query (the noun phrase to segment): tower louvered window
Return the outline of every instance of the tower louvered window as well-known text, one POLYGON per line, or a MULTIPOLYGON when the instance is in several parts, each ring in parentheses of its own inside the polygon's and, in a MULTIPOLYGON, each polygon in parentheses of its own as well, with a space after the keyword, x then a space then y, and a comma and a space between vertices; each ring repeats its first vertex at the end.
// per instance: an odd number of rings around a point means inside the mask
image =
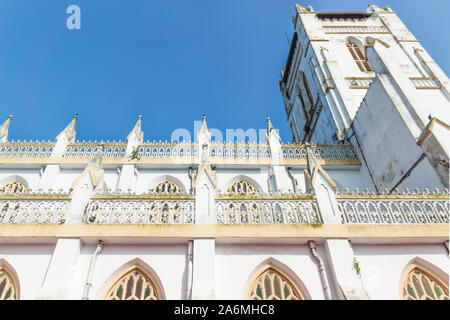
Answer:
POLYGON ((358 66, 360 70, 364 72, 368 72, 373 71, 369 63, 366 58, 361 51, 361 49, 355 44, 349 41, 348 43, 347 41, 347 46, 354 60, 358 66))

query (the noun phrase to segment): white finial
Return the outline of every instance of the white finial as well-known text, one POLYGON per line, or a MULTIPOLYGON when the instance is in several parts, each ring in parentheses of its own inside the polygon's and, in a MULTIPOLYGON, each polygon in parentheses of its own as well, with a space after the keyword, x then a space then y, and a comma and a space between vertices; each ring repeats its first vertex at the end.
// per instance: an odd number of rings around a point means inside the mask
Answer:
POLYGON ((12 115, 9 115, 7 119, 0 127, 0 142, 6 142, 7 140, 8 133, 9 129, 10 122, 12 119, 12 115))

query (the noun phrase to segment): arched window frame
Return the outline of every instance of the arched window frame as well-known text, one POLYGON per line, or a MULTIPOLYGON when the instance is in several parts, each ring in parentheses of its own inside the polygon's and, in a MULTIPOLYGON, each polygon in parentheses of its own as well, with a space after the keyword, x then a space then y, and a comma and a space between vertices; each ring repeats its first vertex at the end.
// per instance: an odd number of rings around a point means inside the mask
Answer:
POLYGON ((27 193, 28 191, 26 186, 22 183, 18 181, 12 181, 0 186, 0 194, 13 194, 22 195, 27 193))
MULTIPOLYGON (((415 258, 405 269, 401 278, 399 292, 400 299, 407 300, 404 295, 403 290, 407 290, 406 287, 411 273, 417 270, 423 275, 429 278, 440 286, 441 286, 448 298, 449 292, 448 275, 447 280, 438 273, 433 271, 431 267, 435 267, 430 263, 428 263, 424 260, 417 258, 415 258)), ((435 269, 439 269, 436 266, 435 269)))
POLYGON ((124 278, 129 276, 132 272, 137 271, 143 275, 144 277, 148 278, 153 288, 156 293, 157 300, 165 300, 165 294, 160 281, 158 277, 154 274, 139 264, 133 264, 118 274, 104 292, 102 296, 102 300, 110 300, 109 297, 111 292, 124 278))
POLYGON ((297 275, 288 267, 279 261, 273 258, 269 258, 260 263, 259 265, 251 275, 247 283, 244 296, 244 299, 251 300, 251 294, 256 284, 256 281, 267 271, 272 270, 282 277, 284 281, 288 282, 292 289, 298 294, 299 300, 311 300, 311 297, 306 287, 297 275))
POLYGON ((152 187, 149 191, 149 193, 155 194, 168 195, 180 195, 184 193, 182 188, 176 183, 170 180, 165 180, 158 183, 152 187), (174 188, 176 188, 171 190, 176 190, 175 192, 171 191, 167 191, 169 187, 169 189, 174 188), (161 190, 166 189, 163 191, 161 190))
POLYGON ((228 186, 227 189, 226 193, 228 194, 237 195, 259 195, 260 193, 257 187, 250 182, 244 179, 240 179, 236 181, 235 181, 228 186), (242 191, 243 185, 248 190, 244 192, 237 191, 239 185, 242 191), (231 190, 235 187, 235 191, 231 190))
MULTIPOLYGON (((3 259, 0 259, 0 273, 4 273, 9 281, 14 291, 14 295, 15 295, 14 299, 10 299, 10 298, 7 300, 20 300, 20 285, 17 274, 10 264, 3 259)), ((0 301, 4 299, 4 295, 6 294, 5 288, 4 290, 0 296, 0 301)))
POLYGON ((373 70, 370 64, 367 59, 366 55, 362 52, 360 47, 353 41, 351 40, 347 40, 346 43, 347 48, 349 51, 353 59, 358 66, 361 72, 372 72, 373 70))

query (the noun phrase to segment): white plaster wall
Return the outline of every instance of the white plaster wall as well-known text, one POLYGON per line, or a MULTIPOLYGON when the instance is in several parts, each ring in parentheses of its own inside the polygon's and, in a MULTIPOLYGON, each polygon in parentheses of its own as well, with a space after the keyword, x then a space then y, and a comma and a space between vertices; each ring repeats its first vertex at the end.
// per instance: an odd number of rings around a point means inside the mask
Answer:
POLYGON ((395 300, 400 299, 400 280, 404 270, 410 261, 416 257, 422 258, 449 274, 449 258, 444 244, 440 245, 393 245, 353 245, 354 252, 360 264, 361 271, 361 275, 365 288, 372 299, 378 299, 395 300))
POLYGON ((115 190, 117 189, 117 187, 119 176, 117 170, 113 169, 104 169, 104 181, 108 189, 115 190))
POLYGON ((59 190, 60 188, 67 192, 72 188, 72 184, 79 175, 83 172, 84 168, 76 169, 72 169, 64 168, 63 170, 62 168, 55 184, 56 185, 55 189, 59 190))
MULTIPOLYGON (((161 281, 167 299, 184 299, 186 287, 186 260, 187 246, 177 245, 109 245, 105 243, 96 263, 92 281, 93 286, 91 290, 91 299, 101 299, 105 291, 114 279, 109 279, 112 274, 123 265, 136 258, 140 259, 149 265, 155 272, 161 281)), ((78 267, 84 270, 88 270, 91 257, 95 249, 95 245, 85 245, 82 249, 78 267)), ((85 275, 82 280, 85 281, 85 275)))
MULTIPOLYGON (((286 265, 299 277, 306 287, 312 299, 324 300, 324 296, 318 269, 316 262, 311 255, 309 247, 305 246, 281 245, 283 246, 261 245, 216 245, 216 258, 215 263, 216 267, 215 282, 217 299, 245 299, 248 282, 260 263, 269 258, 274 258, 286 265)), ((321 248, 318 246, 318 254, 324 259, 324 254, 321 248)), ((328 267, 327 274, 330 275, 328 267)))
POLYGON ((15 270, 19 279, 20 289, 20 299, 25 300, 35 299, 43 283, 47 269, 49 265, 55 246, 53 245, 10 245, 0 244, 0 259, 5 259, 15 270))

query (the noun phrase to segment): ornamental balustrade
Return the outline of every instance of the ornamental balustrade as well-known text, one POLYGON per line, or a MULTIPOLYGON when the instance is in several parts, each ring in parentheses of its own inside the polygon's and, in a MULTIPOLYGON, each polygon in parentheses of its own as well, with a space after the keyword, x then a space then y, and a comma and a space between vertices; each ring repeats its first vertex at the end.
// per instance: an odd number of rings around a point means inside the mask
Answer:
POLYGON ((220 196, 216 199, 217 224, 323 224, 323 221, 317 207, 316 198, 312 195, 283 195, 275 196, 245 196, 240 197, 224 195, 220 196))
POLYGON ((42 158, 50 156, 52 152, 56 142, 46 141, 21 141, 19 140, 15 141, 13 140, 5 143, 0 143, 0 157, 6 158, 25 157, 42 158))
POLYGON ((110 196, 106 198, 94 198, 90 200, 85 213, 85 223, 90 224, 190 224, 194 223, 195 200, 192 196, 180 197, 152 197, 147 195, 141 196, 132 195, 130 196, 110 196))
MULTIPOLYGON (((138 160, 142 158, 153 159, 195 159, 199 157, 198 143, 179 143, 157 142, 142 142, 129 157, 138 160)), ((99 150, 104 158, 122 158, 126 157, 127 143, 120 141, 76 141, 78 142, 68 144, 63 155, 64 158, 93 158, 99 150)), ((209 154, 210 160, 219 159, 272 159, 270 144, 229 143, 212 143, 210 149, 209 154)), ((12 141, 4 143, 0 143, 0 158, 28 157, 31 158, 45 158, 50 157, 55 146, 55 142, 35 141, 12 141)), ((327 160, 350 160, 357 159, 356 153, 351 145, 310 145, 317 158, 327 160)), ((281 144, 282 152, 281 159, 306 159, 306 146, 299 144, 281 144)))
POLYGON ((270 159, 271 157, 270 146, 267 144, 245 143, 212 143, 210 149, 209 155, 210 159, 270 159))
POLYGON ((10 197, 0 196, 0 224, 61 224, 65 223, 66 217, 66 213, 70 205, 71 199, 65 195, 53 195, 49 196, 35 195, 29 195, 25 196, 12 196, 10 197))
POLYGON ((337 200, 339 209, 342 213, 342 223, 347 224, 449 224, 449 195, 447 190, 443 193, 435 192, 432 194, 428 192, 420 193, 416 190, 413 194, 408 192, 401 194, 385 194, 377 195, 365 193, 366 194, 343 194, 339 195, 337 200))
MULTIPOLYGON (((449 224, 450 203, 448 191, 440 192, 416 192, 374 194, 366 192, 360 194, 358 190, 352 193, 337 193, 337 202, 342 215, 342 224, 449 224)), ((84 223, 89 224, 190 224, 195 223, 195 196, 183 194, 165 194, 150 192, 146 194, 118 193, 106 192, 92 196, 84 212, 84 223)), ((258 194, 254 195, 230 193, 221 194, 219 189, 215 202, 217 224, 323 224, 322 220, 315 195, 298 193, 258 194)), ((25 194, 0 194, 0 224, 64 224, 71 200, 71 195, 62 192, 36 193, 29 191, 25 194)))
POLYGON ((152 158, 156 159, 167 158, 198 158, 198 144, 192 143, 179 143, 157 142, 146 142, 139 145, 138 150, 138 158, 152 158))
MULTIPOLYGON (((308 146, 313 152, 317 159, 330 160, 349 160, 358 159, 355 151, 352 145, 312 145, 308 146)), ((305 145, 295 144, 283 144, 281 147, 282 151, 282 155, 283 159, 307 159, 307 153, 305 145)))
POLYGON ((93 158, 98 151, 102 152, 102 158, 121 158, 125 157, 126 147, 127 149, 127 144, 121 141, 115 142, 117 141, 105 141, 107 142, 99 141, 89 142, 83 141, 78 141, 68 145, 63 156, 67 158, 93 158))

